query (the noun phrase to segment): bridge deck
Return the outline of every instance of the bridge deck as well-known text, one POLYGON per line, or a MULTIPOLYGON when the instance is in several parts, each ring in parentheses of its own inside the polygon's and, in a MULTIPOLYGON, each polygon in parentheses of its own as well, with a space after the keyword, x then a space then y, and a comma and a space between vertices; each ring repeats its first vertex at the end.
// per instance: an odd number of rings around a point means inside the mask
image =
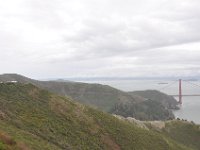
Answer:
MULTIPOLYGON (((189 96, 200 96, 200 94, 193 94, 189 95, 182 95, 182 97, 189 96)), ((179 95, 171 95, 169 96, 179 97, 179 95)))

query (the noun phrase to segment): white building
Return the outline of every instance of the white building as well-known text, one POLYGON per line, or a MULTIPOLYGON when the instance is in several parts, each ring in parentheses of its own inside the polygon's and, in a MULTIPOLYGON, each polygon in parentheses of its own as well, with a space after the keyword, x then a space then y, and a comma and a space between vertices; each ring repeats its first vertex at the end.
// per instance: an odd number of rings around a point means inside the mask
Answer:
POLYGON ((17 83, 18 81, 13 80, 11 81, 6 81, 6 83, 17 83))

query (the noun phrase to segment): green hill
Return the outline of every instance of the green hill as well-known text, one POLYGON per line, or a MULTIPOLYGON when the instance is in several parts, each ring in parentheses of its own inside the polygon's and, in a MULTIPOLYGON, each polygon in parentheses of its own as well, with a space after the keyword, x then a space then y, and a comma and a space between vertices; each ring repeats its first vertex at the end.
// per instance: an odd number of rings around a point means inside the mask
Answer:
POLYGON ((173 96, 170 96, 158 91, 154 90, 147 90, 145 91, 137 91, 129 92, 130 95, 137 95, 147 99, 151 99, 151 100, 159 102, 165 107, 169 109, 178 109, 178 106, 177 108, 178 103, 173 96))
POLYGON ((162 104, 162 103, 152 100, 146 100, 139 103, 119 103, 113 108, 111 112, 117 115, 120 115, 126 117, 132 117, 141 120, 170 120, 175 118, 174 115, 171 110, 165 108, 162 104))
POLYGON ((165 135, 166 135, 175 140, 189 147, 190 147, 195 150, 199 150, 200 148, 200 125, 195 125, 195 124, 184 121, 169 121, 171 122, 167 122, 163 131, 165 135))
POLYGON ((70 97, 74 100, 81 103, 97 108, 106 112, 119 114, 119 115, 134 117, 138 119, 145 120, 165 120, 170 119, 174 117, 171 110, 166 109, 162 103, 164 102, 171 106, 175 106, 176 101, 170 97, 161 93, 156 92, 156 94, 146 93, 149 95, 153 95, 157 102, 151 101, 146 101, 146 95, 142 96, 131 93, 124 92, 106 85, 96 84, 91 84, 75 82, 71 82, 49 81, 40 81, 31 79, 20 75, 14 74, 5 74, 0 76, 0 81, 4 82, 9 81, 17 81, 21 83, 30 83, 36 86, 54 93, 64 96, 70 97), (163 101, 163 94, 165 99, 163 101), (161 96, 161 100, 159 99, 161 96))
POLYGON ((183 120, 177 119, 178 120, 159 121, 143 121, 137 120, 134 118, 128 117, 126 118, 121 116, 115 115, 114 115, 115 117, 120 119, 131 123, 138 126, 138 127, 150 130, 155 132, 160 133, 164 136, 168 138, 170 138, 186 146, 191 149, 195 150, 199 150, 200 148, 200 142, 199 144, 200 138, 200 125, 195 124, 192 122, 188 122, 187 120, 183 120))
MULTIPOLYGON (((17 143, 23 143, 24 146, 18 147, 18 149, 47 150, 64 150, 68 149, 83 150, 91 149, 126 150, 156 150, 177 150, 188 149, 182 144, 178 144, 173 140, 159 133, 139 128, 132 124, 118 119, 108 114, 83 105, 76 103, 68 98, 55 95, 47 91, 42 90, 31 84, 11 83, 0 83, 0 133, 5 133, 11 137, 17 143)), ((1 150, 6 149, 11 149, 16 150, 17 144, 11 146, 0 138, 0 142, 1 150)))
POLYGON ((63 96, 67 96, 81 103, 85 104, 90 105, 99 109, 107 112, 111 110, 119 101, 122 102, 133 102, 142 101, 143 99, 142 97, 129 95, 128 93, 119 90, 111 87, 107 85, 96 84, 92 84, 76 82, 69 82, 49 81, 40 81, 31 79, 20 75, 14 74, 2 74, 4 75, 0 75, 0 81, 4 82, 9 81, 17 81, 21 83, 30 83, 36 86, 41 88, 55 93, 63 96))

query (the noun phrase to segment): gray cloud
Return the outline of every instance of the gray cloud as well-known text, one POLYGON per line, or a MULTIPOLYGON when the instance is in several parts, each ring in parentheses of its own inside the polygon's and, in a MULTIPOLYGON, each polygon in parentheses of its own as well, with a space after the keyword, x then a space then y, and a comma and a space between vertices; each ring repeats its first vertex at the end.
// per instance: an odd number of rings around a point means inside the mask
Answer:
POLYGON ((164 0, 143 0, 139 1, 133 0, 99 0, 95 1, 91 0, 70 0, 66 1, 62 0, 51 0, 47 1, 31 0, 22 0, 18 1, 10 0, 0 2, 0 61, 1 73, 6 72, 16 72, 38 78, 46 77, 73 76, 180 76, 199 75, 200 73, 198 57, 200 57, 200 2, 197 0, 176 0, 172 1, 164 0))

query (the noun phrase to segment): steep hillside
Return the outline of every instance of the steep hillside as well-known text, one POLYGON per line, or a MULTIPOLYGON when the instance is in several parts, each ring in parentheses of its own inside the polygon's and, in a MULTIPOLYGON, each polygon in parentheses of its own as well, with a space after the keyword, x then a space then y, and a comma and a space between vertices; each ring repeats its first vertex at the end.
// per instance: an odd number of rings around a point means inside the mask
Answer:
MULTIPOLYGON (((126 149, 136 150, 140 149, 147 150, 177 150, 188 149, 184 146, 177 143, 173 140, 153 131, 149 131, 139 128, 132 124, 119 120, 112 116, 74 102, 67 98, 55 95, 47 91, 38 88, 31 84, 9 83, 0 83, 0 130, 12 136, 14 141, 23 143, 28 146, 29 149, 35 150, 39 150, 43 149, 48 150, 54 150, 79 149, 84 150, 89 149, 128 150, 126 149)), ((5 148, 6 142, 0 139, 1 147, 5 148)), ((10 147, 10 149, 15 149, 14 147, 10 147)))
POLYGON ((79 83, 75 82, 50 82, 46 82, 44 86, 40 84, 39 86, 50 91, 60 94, 60 95, 69 96, 79 102, 84 104, 91 105, 94 107, 98 108, 101 110, 107 111, 107 112, 111 110, 115 105, 117 103, 120 101, 126 102, 130 101, 132 102, 136 102, 140 100, 136 97, 130 95, 124 92, 111 87, 106 85, 96 84, 79 83))
POLYGON ((132 96, 124 92, 106 85, 96 84, 92 84, 73 82, 68 82, 48 81, 41 81, 33 80, 23 76, 15 74, 3 74, 5 75, 0 75, 0 81, 3 81, 2 82, 15 80, 21 83, 31 83, 39 87, 55 93, 63 96, 67 96, 72 98, 75 100, 84 104, 91 105, 100 109, 100 110, 109 111, 119 102, 136 102, 141 101, 144 99, 142 97, 136 96, 132 96))
POLYGON ((132 117, 141 120, 165 120, 174 119, 175 117, 171 110, 167 109, 159 102, 151 100, 146 100, 139 103, 119 103, 113 108, 111 112, 114 114, 119 115, 126 117, 132 117))
POLYGON ((75 100, 83 104, 86 104, 107 112, 125 116, 134 117, 138 119, 145 120, 165 120, 169 119, 174 118, 172 111, 167 109, 161 105, 161 102, 165 104, 166 103, 170 105, 174 106, 174 100, 167 102, 167 97, 169 100, 169 96, 165 95, 165 99, 160 101, 159 98, 163 96, 163 93, 160 93, 155 96, 155 93, 154 95, 157 102, 153 101, 146 101, 147 98, 143 98, 142 96, 131 93, 124 92, 106 85, 96 84, 92 84, 73 82, 69 82, 47 81, 39 81, 30 79, 26 77, 14 74, 5 74, 0 76, 0 81, 4 82, 9 81, 15 80, 21 83, 31 83, 38 87, 42 88, 60 95, 70 97, 75 100))
POLYGON ((178 109, 177 104, 178 106, 178 102, 173 98, 175 97, 170 96, 158 91, 154 90, 148 90, 144 91, 137 91, 129 92, 130 95, 138 95, 147 99, 149 99, 159 102, 161 102, 164 107, 171 109, 178 109))
POLYGON ((200 148, 200 125, 196 125, 192 123, 184 121, 170 121, 168 122, 167 122, 164 129, 163 130, 164 134, 177 141, 189 147, 190 147, 195 150, 199 150, 200 148))
POLYGON ((179 120, 160 121, 144 121, 136 120, 135 118, 129 117, 126 118, 121 116, 115 115, 114 115, 115 117, 120 119, 121 120, 129 122, 141 128, 148 130, 152 130, 156 132, 161 133, 165 136, 173 139, 179 143, 180 143, 186 146, 191 149, 195 150, 199 150, 200 148, 200 142, 199 144, 200 138, 200 125, 195 124, 192 122, 185 121, 179 120))

